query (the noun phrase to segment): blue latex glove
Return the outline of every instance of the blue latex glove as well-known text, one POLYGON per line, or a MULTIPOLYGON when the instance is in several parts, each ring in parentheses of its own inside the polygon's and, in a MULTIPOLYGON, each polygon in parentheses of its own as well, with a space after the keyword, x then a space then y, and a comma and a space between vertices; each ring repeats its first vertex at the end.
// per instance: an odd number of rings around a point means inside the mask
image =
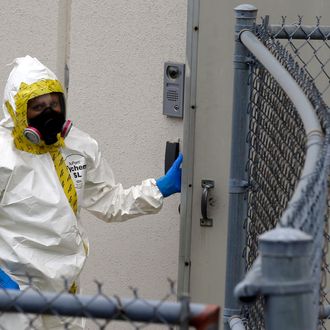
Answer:
POLYGON ((181 192, 181 172, 182 174, 181 164, 183 159, 183 155, 180 153, 178 157, 172 165, 165 175, 156 180, 156 183, 160 191, 164 197, 167 197, 175 193, 180 192, 181 192))
POLYGON ((13 281, 9 275, 8 275, 0 268, 0 287, 1 289, 5 289, 20 290, 19 286, 14 280, 13 281))

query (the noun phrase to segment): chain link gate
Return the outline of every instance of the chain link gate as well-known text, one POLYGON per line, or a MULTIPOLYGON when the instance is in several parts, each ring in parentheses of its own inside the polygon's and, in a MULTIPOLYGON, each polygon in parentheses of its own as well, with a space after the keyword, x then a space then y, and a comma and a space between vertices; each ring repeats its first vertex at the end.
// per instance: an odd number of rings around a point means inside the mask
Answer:
POLYGON ((284 16, 280 25, 269 25, 269 17, 262 18, 261 24, 255 24, 256 10, 253 6, 245 5, 236 8, 236 39, 233 131, 239 126, 234 120, 242 120, 241 127, 245 128, 233 133, 232 163, 240 162, 244 163, 238 171, 232 164, 230 182, 230 208, 240 208, 242 213, 233 218, 233 211, 229 210, 229 243, 228 248, 237 250, 228 252, 225 312, 225 328, 231 330, 230 320, 238 315, 246 329, 257 330, 265 328, 265 284, 260 276, 259 251, 259 236, 275 227, 296 228, 312 236, 312 252, 309 258, 309 267, 316 282, 311 289, 313 293, 313 306, 308 312, 316 319, 321 315, 318 325, 319 329, 327 329, 323 317, 327 317, 329 298, 326 286, 326 280, 329 274, 329 263, 327 259, 327 248, 329 243, 327 206, 328 198, 328 179, 330 159, 330 127, 329 110, 326 104, 330 99, 330 52, 329 45, 330 27, 322 26, 320 18, 316 17, 314 26, 305 26, 302 17, 298 17, 296 23, 288 24, 284 16), (242 45, 241 36, 244 30, 251 30, 258 39, 289 74, 307 97, 315 111, 324 136, 319 157, 307 179, 301 177, 306 159, 306 143, 307 139, 303 121, 288 93, 258 59, 242 45), (230 277, 234 270, 243 277, 246 272, 250 271, 242 282, 236 288, 236 295, 244 301, 248 300, 247 291, 255 290, 257 299, 247 304, 238 304, 232 296, 236 283, 230 277), (306 181, 298 199, 290 201, 302 179, 306 181), (241 261, 234 264, 231 260, 234 253, 241 256, 241 261), (238 148, 242 155, 239 159, 233 148, 238 148), (239 240, 245 241, 242 245, 235 243, 239 240), (241 132, 246 138, 237 137, 241 132))

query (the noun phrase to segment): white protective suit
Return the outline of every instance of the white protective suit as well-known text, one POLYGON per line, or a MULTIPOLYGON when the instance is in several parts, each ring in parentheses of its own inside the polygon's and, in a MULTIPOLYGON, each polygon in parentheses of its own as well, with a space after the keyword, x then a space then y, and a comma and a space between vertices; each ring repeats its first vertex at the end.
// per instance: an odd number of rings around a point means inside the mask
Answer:
POLYGON ((86 260, 88 252, 88 241, 79 220, 79 208, 85 208, 97 217, 107 222, 114 221, 122 221, 136 216, 158 212, 162 206, 163 198, 154 179, 145 180, 142 184, 124 190, 121 184, 116 184, 111 170, 101 155, 96 141, 87 134, 74 127, 65 139, 59 138, 60 142, 50 146, 33 144, 21 135, 27 125, 26 112, 28 99, 51 92, 62 92, 62 88, 53 73, 36 59, 26 55, 26 57, 16 59, 6 85, 3 104, 4 116, 0 123, 0 260, 1 266, 23 289, 28 284, 26 274, 33 276, 34 286, 43 291, 63 291, 63 277, 71 285, 77 280, 86 260), (75 186, 78 203, 78 208, 75 214, 61 185, 51 157, 47 148, 59 148, 75 186))

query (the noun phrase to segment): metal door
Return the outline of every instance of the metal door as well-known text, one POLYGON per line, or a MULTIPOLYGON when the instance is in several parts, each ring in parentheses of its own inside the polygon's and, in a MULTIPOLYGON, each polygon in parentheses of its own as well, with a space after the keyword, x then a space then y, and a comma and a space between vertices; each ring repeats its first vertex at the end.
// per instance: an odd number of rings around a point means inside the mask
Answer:
POLYGON ((184 189, 181 203, 182 213, 179 273, 179 293, 189 293, 193 301, 213 303, 223 306, 226 259, 227 209, 227 188, 230 146, 232 89, 232 65, 230 60, 233 49, 233 16, 232 3, 225 4, 219 1, 190 1, 188 11, 187 52, 187 65, 188 69, 185 100, 185 119, 184 144, 183 149, 185 157, 183 180, 184 189), (214 181, 214 188, 206 189, 204 180, 214 181), (223 11, 225 6, 230 15, 224 15, 223 11), (205 219, 212 219, 212 225, 205 219), (183 220, 191 217, 191 221, 183 220), (206 204, 207 209, 201 209, 206 204))

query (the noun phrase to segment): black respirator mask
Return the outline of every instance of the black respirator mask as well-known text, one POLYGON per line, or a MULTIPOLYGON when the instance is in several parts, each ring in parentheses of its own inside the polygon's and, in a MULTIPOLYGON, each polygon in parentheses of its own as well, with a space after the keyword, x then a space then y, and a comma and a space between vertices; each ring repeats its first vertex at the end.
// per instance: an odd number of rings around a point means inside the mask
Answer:
POLYGON ((46 145, 50 145, 57 142, 57 134, 61 132, 61 136, 65 138, 68 134, 72 126, 72 122, 69 120, 65 120, 65 115, 63 112, 59 113, 60 112, 55 111, 50 107, 43 109, 41 114, 33 118, 28 120, 29 125, 24 131, 24 136, 31 142, 35 144, 39 144, 42 139, 46 145))

